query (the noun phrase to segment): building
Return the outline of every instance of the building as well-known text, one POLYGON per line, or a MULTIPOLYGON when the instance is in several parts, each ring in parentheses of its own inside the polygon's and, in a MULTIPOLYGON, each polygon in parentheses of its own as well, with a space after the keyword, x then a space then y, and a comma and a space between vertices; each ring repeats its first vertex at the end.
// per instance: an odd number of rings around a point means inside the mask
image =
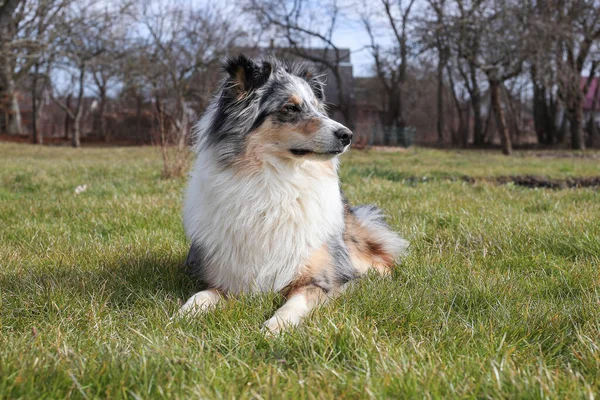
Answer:
MULTIPOLYGON (((587 92, 584 97, 583 107, 584 119, 585 123, 590 120, 591 115, 592 116, 597 126, 600 126, 600 78, 597 77, 592 79, 587 92)), ((581 77, 581 86, 583 89, 589 77, 581 77)))

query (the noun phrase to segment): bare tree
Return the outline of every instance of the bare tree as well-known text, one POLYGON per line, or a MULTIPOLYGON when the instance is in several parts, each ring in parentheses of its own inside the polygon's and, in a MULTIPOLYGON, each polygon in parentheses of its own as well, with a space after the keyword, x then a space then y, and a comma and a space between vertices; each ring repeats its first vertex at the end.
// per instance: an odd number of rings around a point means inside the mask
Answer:
POLYGON ((459 123, 457 128, 452 130, 452 144, 456 146, 460 146, 464 148, 468 148, 470 109, 468 104, 466 108, 463 106, 466 102, 465 85, 457 85, 454 78, 456 68, 450 60, 446 65, 446 73, 449 83, 450 91, 455 108, 458 117, 459 123))
MULTIPOLYGON (((32 104, 34 111, 34 120, 37 118, 39 110, 36 103, 38 91, 47 89, 48 76, 42 75, 42 71, 46 71, 53 54, 49 49, 53 46, 57 37, 57 22, 61 20, 61 14, 65 7, 73 0, 40 0, 36 1, 20 0, 7 0, 1 8, 0 27, 0 90, 1 105, 0 109, 4 108, 8 113, 7 129, 9 133, 18 134, 22 132, 19 104, 16 97, 16 89, 26 78, 30 80, 29 84, 32 95, 32 104), (36 87, 41 83, 41 88, 36 87)), ((37 130, 37 125, 34 121, 32 138, 34 142, 42 141, 42 137, 37 130)))
MULTIPOLYGON (((446 0, 426 0, 429 6, 424 17, 420 22, 417 29, 419 38, 423 45, 425 50, 434 50, 437 56, 437 69, 436 73, 437 85, 436 101, 437 119, 436 125, 439 143, 444 142, 445 121, 444 120, 445 115, 444 110, 445 74, 451 54, 451 47, 450 43, 451 35, 449 31, 449 21, 447 15, 447 4, 446 0)), ((459 119, 461 114, 459 112, 459 119)))
POLYGON ((496 127, 500 133, 503 154, 508 155, 512 154, 512 145, 501 97, 501 89, 505 81, 515 77, 521 73, 528 46, 527 37, 527 13, 522 12, 522 3, 508 0, 496 1, 479 1, 473 4, 474 8, 465 13, 462 0, 457 0, 461 14, 457 22, 459 26, 459 39, 467 42, 459 44, 460 57, 464 58, 471 66, 475 66, 485 74, 488 82, 492 107, 495 117, 496 127), (469 46, 474 40, 478 44, 475 51, 469 46))
POLYGON ((411 0, 404 2, 400 0, 393 2, 389 0, 381 0, 379 11, 371 14, 363 14, 362 18, 363 24, 370 38, 370 48, 374 61, 376 74, 385 91, 387 103, 385 120, 383 122, 385 127, 405 127, 405 122, 403 112, 402 89, 407 79, 408 61, 413 49, 409 47, 409 21, 415 1, 411 0), (377 42, 375 30, 375 23, 384 23, 392 33, 393 44, 390 48, 384 49, 377 42))
MULTIPOLYGON (((97 43, 95 47, 103 51, 95 57, 89 66, 93 89, 98 99, 98 108, 97 117, 99 124, 99 133, 101 138, 107 142, 110 138, 107 129, 105 114, 107 106, 109 91, 122 83, 122 77, 124 68, 123 63, 123 59, 128 48, 127 22, 132 22, 126 19, 126 14, 122 12, 111 12, 105 9, 102 14, 98 19, 98 30, 100 35, 95 38, 97 43)), ((127 2, 123 2, 118 10, 121 11, 128 9, 131 5, 127 2)))
POLYGON ((544 145, 553 145, 557 143, 559 130, 557 116, 559 112, 559 100, 558 95, 556 59, 557 43, 546 21, 552 18, 553 8, 549 2, 535 2, 530 9, 530 38, 536 45, 531 47, 526 59, 529 66, 530 77, 533 88, 532 106, 534 125, 538 143, 544 145))
POLYGON ((59 32, 60 23, 63 19, 62 13, 72 0, 46 0, 35 3, 33 8, 27 12, 32 16, 22 24, 20 35, 34 43, 22 57, 24 61, 16 75, 19 79, 27 71, 30 79, 29 87, 31 95, 32 109, 32 143, 43 144, 43 133, 38 125, 40 117, 42 99, 49 93, 50 85, 50 73, 55 57, 54 49, 60 41, 59 32))
MULTIPOLYGON (((62 39, 56 49, 57 53, 56 67, 64 74, 70 77, 71 86, 67 89, 76 91, 76 103, 72 106, 65 101, 65 96, 57 96, 58 89, 56 83, 51 92, 52 99, 66 114, 73 123, 72 146, 77 148, 81 146, 81 124, 84 113, 84 98, 86 86, 86 80, 91 64, 106 50, 104 41, 98 40, 103 34, 105 16, 107 11, 94 8, 92 4, 83 1, 69 6, 60 26, 60 34, 62 39)), ((112 12, 119 12, 118 8, 112 12)))
POLYGON ((448 19, 449 29, 452 35, 450 40, 455 59, 454 65, 459 74, 462 79, 462 83, 469 94, 470 101, 473 112, 473 144, 478 147, 484 145, 485 141, 485 137, 483 128, 481 111, 482 105, 482 95, 480 85, 480 74, 475 59, 481 48, 481 36, 479 31, 482 26, 472 23, 480 18, 478 14, 481 1, 466 2, 462 0, 455 0, 455 4, 456 12, 448 19))
MULTIPOLYGON (((576 0, 571 2, 555 1, 551 17, 545 20, 547 31, 552 32, 554 38, 558 44, 556 55, 558 78, 559 94, 565 106, 570 125, 571 139, 571 145, 573 149, 585 149, 583 126, 583 94, 587 92, 587 87, 581 88, 581 75, 589 60, 590 55, 598 44, 600 37, 600 0, 576 0)), ((588 86, 588 81, 584 86, 588 86)))

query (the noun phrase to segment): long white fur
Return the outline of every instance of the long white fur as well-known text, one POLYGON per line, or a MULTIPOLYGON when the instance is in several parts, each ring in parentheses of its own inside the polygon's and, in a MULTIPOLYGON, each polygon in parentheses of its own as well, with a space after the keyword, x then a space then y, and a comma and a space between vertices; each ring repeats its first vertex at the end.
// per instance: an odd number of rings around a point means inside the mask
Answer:
POLYGON ((204 252, 211 255, 210 262, 203 266, 203 275, 208 282, 220 289, 231 293, 273 291, 281 290, 292 281, 304 261, 334 233, 344 229, 343 206, 337 176, 324 176, 316 161, 276 162, 265 164, 263 170, 258 173, 241 176, 232 170, 219 165, 209 150, 200 150, 191 175, 184 207, 184 224, 186 232, 191 241, 201 244, 204 252))

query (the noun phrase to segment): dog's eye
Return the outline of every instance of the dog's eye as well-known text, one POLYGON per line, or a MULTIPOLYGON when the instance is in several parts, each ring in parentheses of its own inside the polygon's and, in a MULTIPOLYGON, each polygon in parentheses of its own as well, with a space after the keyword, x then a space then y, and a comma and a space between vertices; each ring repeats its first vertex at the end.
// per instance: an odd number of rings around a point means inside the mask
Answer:
POLYGON ((301 110, 300 106, 296 104, 288 104, 284 106, 284 111, 287 112, 293 113, 298 112, 302 111, 301 110))

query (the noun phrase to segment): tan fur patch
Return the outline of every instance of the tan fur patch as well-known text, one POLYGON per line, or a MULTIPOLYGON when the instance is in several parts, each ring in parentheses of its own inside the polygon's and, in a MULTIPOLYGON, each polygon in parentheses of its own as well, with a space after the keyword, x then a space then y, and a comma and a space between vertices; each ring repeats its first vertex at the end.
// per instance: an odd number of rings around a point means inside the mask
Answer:
POLYGON ((327 245, 324 245, 312 252, 305 265, 300 272, 297 279, 295 280, 282 290, 282 294, 287 297, 295 292, 300 288, 309 285, 317 275, 329 274, 333 275, 333 271, 325 271, 332 268, 332 258, 327 245))
POLYGON ((263 160, 265 155, 268 150, 267 148, 270 143, 278 142, 281 138, 281 132, 279 128, 275 127, 271 119, 272 118, 267 118, 262 125, 251 134, 248 140, 245 152, 234 162, 234 168, 244 172, 257 172, 262 166, 263 160))
POLYGON ((393 256, 383 250, 383 245, 373 238, 369 230, 359 223, 355 216, 348 211, 345 216, 346 224, 346 230, 344 235, 344 239, 350 254, 353 265, 359 274, 365 274, 371 268, 382 274, 389 274, 394 264, 393 256))
POLYGON ((299 132, 307 136, 311 136, 317 132, 321 125, 321 120, 317 118, 313 118, 302 122, 299 126, 299 132))
POLYGON ((299 96, 295 95, 291 95, 288 100, 289 100, 289 102, 296 105, 300 105, 302 102, 301 98, 299 96))

